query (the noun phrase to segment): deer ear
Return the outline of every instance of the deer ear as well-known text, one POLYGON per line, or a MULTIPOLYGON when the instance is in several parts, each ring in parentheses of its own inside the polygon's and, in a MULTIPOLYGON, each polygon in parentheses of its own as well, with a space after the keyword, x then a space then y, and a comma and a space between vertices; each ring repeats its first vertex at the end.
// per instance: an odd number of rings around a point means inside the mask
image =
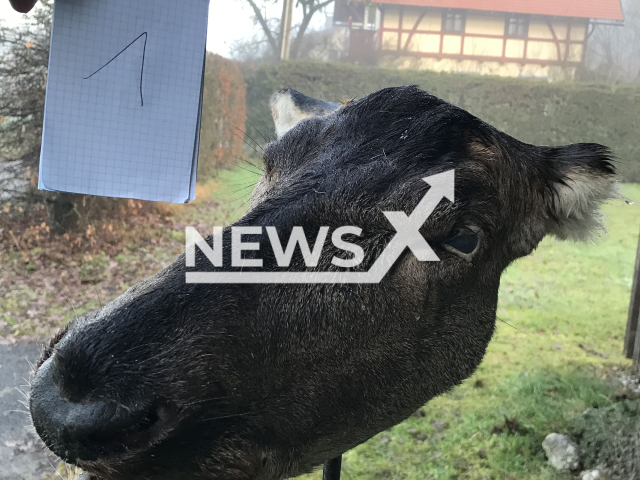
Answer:
POLYGON ((549 186, 551 191, 546 200, 548 216, 546 232, 563 240, 568 239, 580 241, 588 240, 604 228, 600 208, 603 202, 612 198, 620 198, 616 173, 609 148, 596 144, 576 144, 555 148, 548 148, 545 154, 545 159, 550 161, 556 171, 555 177, 549 186))
POLYGON ((340 106, 336 103, 323 101, 306 96, 290 88, 284 88, 275 93, 271 98, 271 108, 278 138, 280 137, 302 120, 309 117, 328 115, 334 111, 340 106))

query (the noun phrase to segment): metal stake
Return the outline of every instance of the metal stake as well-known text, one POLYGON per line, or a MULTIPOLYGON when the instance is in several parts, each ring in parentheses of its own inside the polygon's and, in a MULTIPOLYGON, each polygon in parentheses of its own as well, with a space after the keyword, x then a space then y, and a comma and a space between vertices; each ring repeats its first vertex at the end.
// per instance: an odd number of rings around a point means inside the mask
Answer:
POLYGON ((340 480, 341 468, 341 455, 326 462, 323 469, 323 480, 340 480))

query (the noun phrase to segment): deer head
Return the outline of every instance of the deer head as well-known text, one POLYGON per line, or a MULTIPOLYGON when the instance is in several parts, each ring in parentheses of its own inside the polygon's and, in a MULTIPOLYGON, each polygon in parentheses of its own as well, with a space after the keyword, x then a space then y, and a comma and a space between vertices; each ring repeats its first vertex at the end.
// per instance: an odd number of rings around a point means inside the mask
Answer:
MULTIPOLYGON (((180 479, 189 477, 231 480, 276 480, 298 475, 351 448, 404 419, 430 399, 460 383, 476 369, 493 334, 501 272, 514 260, 530 253, 546 235, 578 240, 588 238, 600 228, 599 204, 615 194, 615 176, 607 148, 591 143, 548 148, 525 144, 493 128, 467 112, 411 86, 383 89, 344 105, 317 101, 287 88, 275 94, 272 103, 278 136, 264 151, 265 172, 254 193, 250 211, 232 227, 275 227, 284 240, 297 225, 312 239, 323 225, 333 229, 352 224, 362 231, 349 239, 361 248, 365 259, 351 270, 367 272, 396 235, 394 222, 382 212, 398 212, 396 223, 411 213, 432 188, 421 179, 455 170, 455 202, 442 198, 423 224, 414 227, 440 261, 422 261, 406 248, 378 284, 193 284, 185 282, 185 256, 97 311, 75 320, 50 343, 37 367, 29 404, 36 429, 50 450, 101 479, 180 479)), ((299 250, 294 253, 287 271, 341 271, 332 261, 333 257, 351 258, 333 245, 325 246, 313 267, 307 267, 299 250)), ((230 227, 223 231, 222 266, 213 267, 198 249, 195 264, 211 271, 231 270, 230 227)), ((245 251, 246 258, 262 258, 262 271, 278 271, 275 255, 263 234, 259 250, 245 251)))

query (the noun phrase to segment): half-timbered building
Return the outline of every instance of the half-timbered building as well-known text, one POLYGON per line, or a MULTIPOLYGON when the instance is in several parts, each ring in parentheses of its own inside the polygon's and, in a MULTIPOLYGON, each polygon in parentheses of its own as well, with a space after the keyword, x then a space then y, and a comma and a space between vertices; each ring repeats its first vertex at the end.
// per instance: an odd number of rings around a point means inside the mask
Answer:
POLYGON ((584 60, 588 38, 598 23, 622 24, 623 16, 620 0, 374 0, 366 5, 346 0, 338 0, 336 4, 335 23, 349 26, 351 31, 349 54, 354 60, 373 59, 381 66, 510 76, 527 76, 566 79, 573 77, 577 68, 584 60))

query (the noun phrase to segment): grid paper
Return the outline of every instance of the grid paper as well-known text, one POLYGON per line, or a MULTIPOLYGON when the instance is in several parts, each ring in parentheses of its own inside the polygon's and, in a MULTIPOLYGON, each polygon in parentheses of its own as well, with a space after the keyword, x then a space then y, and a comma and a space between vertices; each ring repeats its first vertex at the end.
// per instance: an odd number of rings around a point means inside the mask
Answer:
POLYGON ((45 190, 181 203, 194 199, 204 74, 204 60, 209 0, 56 0, 55 4, 47 87, 40 167, 39 188, 45 190))

